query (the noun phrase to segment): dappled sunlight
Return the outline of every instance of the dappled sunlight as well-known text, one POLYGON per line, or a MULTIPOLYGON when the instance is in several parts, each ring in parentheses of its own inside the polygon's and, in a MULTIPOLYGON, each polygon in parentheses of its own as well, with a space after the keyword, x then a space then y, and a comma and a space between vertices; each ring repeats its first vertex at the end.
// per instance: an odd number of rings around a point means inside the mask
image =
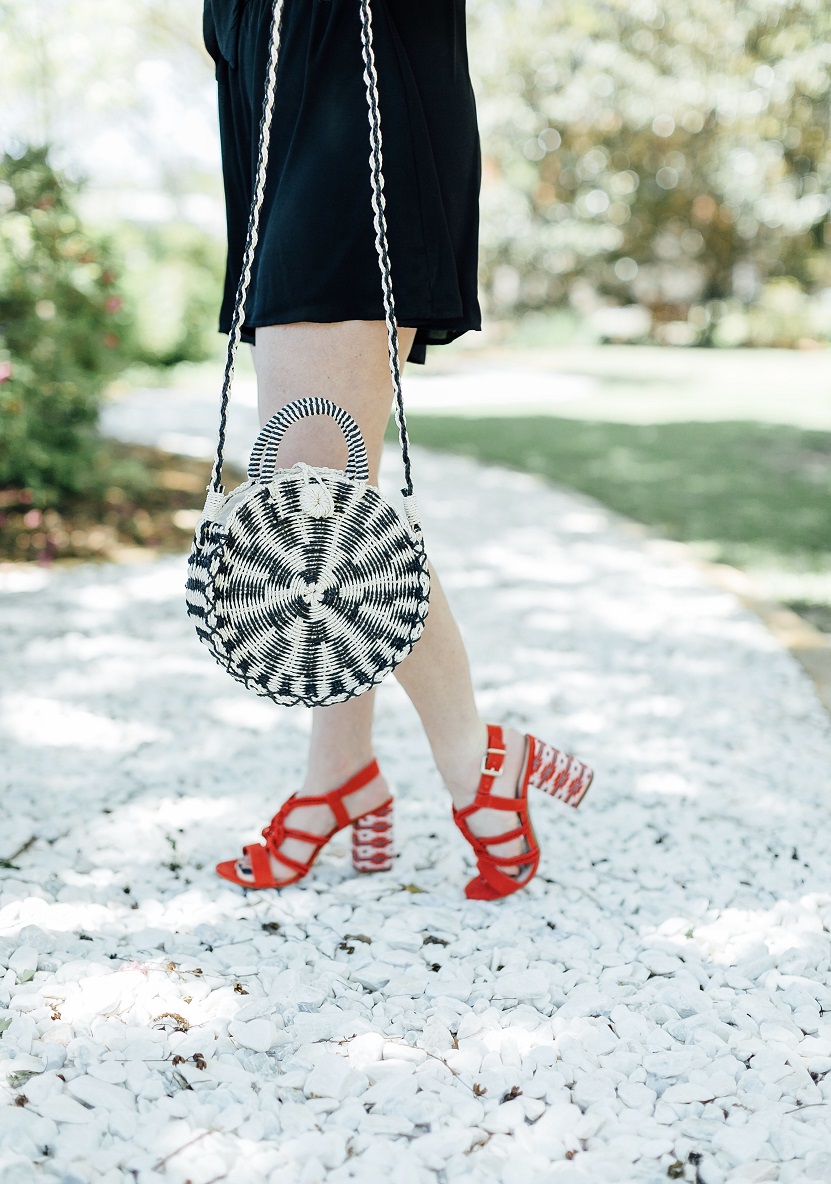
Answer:
POLYGON ((726 967, 741 967, 741 972, 733 976, 729 985, 751 989, 756 978, 764 979, 769 971, 777 971, 770 987, 784 989, 787 985, 781 977, 802 978, 831 959, 831 891, 808 893, 794 901, 780 899, 767 909, 726 908, 715 918, 704 922, 688 918, 682 934, 678 919, 671 919, 656 931, 683 950, 689 942, 708 963, 726 967))
POLYGON ((236 685, 202 654, 183 609, 181 559, 139 568, 80 568, 49 579, 40 590, 5 596, 10 692, 3 703, 5 794, 0 817, 0 1052, 14 1050, 11 1073, 0 1070, 0 1095, 28 1097, 26 1107, 7 1106, 20 1148, 37 1164, 49 1140, 119 1163, 179 1184, 232 1176, 243 1155, 248 1173, 318 1180, 307 1164, 349 1165, 350 1129, 367 1124, 383 1175, 386 1150, 415 1135, 437 1163, 505 1165, 519 1150, 539 1173, 581 1157, 590 1178, 614 1178, 608 1149, 637 1143, 671 1164, 683 1123, 740 1140, 721 1111, 742 1114, 765 1089, 773 1122, 798 1141, 797 1108, 823 1102, 828 962, 827 844, 816 822, 828 805, 829 734, 802 676, 755 619, 676 556, 655 555, 594 510, 586 522, 567 495, 522 482, 479 481, 474 465, 419 457, 420 483, 477 503, 477 515, 448 517, 429 529, 430 550, 463 626, 484 712, 576 752, 596 767, 596 782, 580 812, 537 796, 530 808, 543 855, 539 874, 524 892, 487 906, 461 896, 472 866, 410 705, 397 683, 379 689, 379 758, 396 792, 399 853, 391 873, 353 876, 346 831, 326 846, 306 880, 280 892, 246 892, 217 878, 213 863, 237 856, 301 779, 312 714, 302 709, 279 710, 236 685))
POLYGON ((0 699, 0 728, 20 744, 36 747, 67 747, 114 753, 131 752, 148 742, 162 740, 165 734, 157 729, 126 721, 116 721, 57 700, 19 694, 0 699))
POLYGON ((647 795, 659 795, 671 797, 686 797, 696 793, 696 786, 688 779, 676 773, 668 771, 650 772, 639 774, 634 781, 634 791, 647 795))
POLYGON ((208 710, 211 717, 226 726, 257 732, 266 732, 274 730, 278 725, 278 717, 274 705, 265 701, 259 702, 248 697, 244 700, 235 698, 217 699, 210 704, 208 710))

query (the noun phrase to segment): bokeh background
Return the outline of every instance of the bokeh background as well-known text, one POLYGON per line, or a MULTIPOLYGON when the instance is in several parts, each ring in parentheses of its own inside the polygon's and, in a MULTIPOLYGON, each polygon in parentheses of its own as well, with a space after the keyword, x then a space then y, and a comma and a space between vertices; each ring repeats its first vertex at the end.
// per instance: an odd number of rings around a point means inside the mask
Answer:
MULTIPOLYGON (((468 0, 470 55, 484 150, 480 287, 487 328, 431 353, 427 373, 449 377, 521 373, 539 396, 527 401, 514 380, 483 408, 471 400, 418 403, 424 375, 414 382, 414 440, 530 469, 585 492, 708 558, 744 569, 760 589, 826 631, 831 627, 831 10, 823 0, 560 0, 468 0)), ((206 481, 204 461, 102 439, 98 427, 102 405, 136 390, 216 388, 224 342, 215 329, 225 250, 213 67, 201 42, 201 0, 140 0, 118 7, 96 0, 2 0, 0 15, 0 559, 44 564, 183 548, 206 481)))

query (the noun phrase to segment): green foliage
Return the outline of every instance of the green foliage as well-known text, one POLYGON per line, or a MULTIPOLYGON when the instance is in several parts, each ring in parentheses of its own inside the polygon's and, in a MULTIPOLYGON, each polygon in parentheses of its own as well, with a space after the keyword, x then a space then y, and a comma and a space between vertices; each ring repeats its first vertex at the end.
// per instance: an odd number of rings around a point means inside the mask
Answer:
POLYGON ((114 233, 119 250, 126 263, 122 282, 126 301, 136 317, 134 360, 145 365, 168 367, 183 362, 201 362, 214 355, 217 347, 217 318, 224 274, 224 248, 203 231, 180 221, 147 227, 122 223, 114 233))
POLYGON ((105 384, 122 369, 132 352, 133 325, 123 303, 112 247, 86 233, 72 205, 76 188, 50 166, 46 148, 28 148, 21 156, 5 155, 0 162, 0 368, 0 488, 21 487, 36 505, 52 504, 65 495, 85 491, 95 478, 97 448, 96 427, 105 384))
MULTIPOLYGON (((493 312, 503 314, 570 303, 582 313, 599 305, 641 303, 652 311, 653 324, 689 322, 685 343, 718 344, 713 333, 731 298, 753 306, 767 281, 790 277, 802 293, 831 287, 831 6, 811 0, 757 0, 742 6, 731 0, 616 0, 600 5, 583 0, 517 0, 512 4, 471 0, 471 53, 485 154, 482 211, 482 273, 484 293, 493 312)), ((779 336, 780 306, 745 325, 744 342, 761 345, 779 336)), ((806 335, 831 340, 828 326, 813 330, 786 326, 787 345, 806 335)), ((677 331, 654 339, 681 342, 685 336, 677 331)))

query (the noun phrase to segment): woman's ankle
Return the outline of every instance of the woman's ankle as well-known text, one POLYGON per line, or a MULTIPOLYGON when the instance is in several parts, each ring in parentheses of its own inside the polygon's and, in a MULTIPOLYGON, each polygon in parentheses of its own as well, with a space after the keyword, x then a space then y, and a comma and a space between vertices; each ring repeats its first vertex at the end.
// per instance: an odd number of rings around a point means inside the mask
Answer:
MULTIPOLYGON (((483 723, 483 735, 477 747, 464 753, 457 752, 455 762, 446 766, 446 772, 439 768, 452 799, 454 806, 458 809, 469 804, 476 796, 482 775, 482 765, 488 746, 487 727, 483 723)), ((523 734, 512 728, 503 728, 506 754, 502 761, 499 783, 504 779, 505 791, 509 797, 519 779, 525 747, 523 734)))
POLYGON ((478 725, 474 724, 463 734, 457 733, 450 744, 440 750, 433 748, 434 759, 438 770, 455 806, 459 808, 474 797, 479 780, 481 763, 487 747, 487 724, 480 720, 478 725))
POLYGON ((301 794, 317 794, 329 792, 345 784, 353 777, 373 762, 374 756, 371 750, 354 750, 330 755, 325 758, 314 758, 309 761, 305 777, 300 790, 301 794))

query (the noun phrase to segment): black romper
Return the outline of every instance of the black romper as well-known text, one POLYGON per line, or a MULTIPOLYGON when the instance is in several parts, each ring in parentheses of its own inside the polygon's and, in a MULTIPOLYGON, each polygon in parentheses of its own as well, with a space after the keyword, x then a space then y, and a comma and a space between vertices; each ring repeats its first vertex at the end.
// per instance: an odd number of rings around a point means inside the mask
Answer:
MULTIPOLYGON (((255 327, 276 324, 384 318, 380 274, 375 250, 369 167, 369 134, 357 0, 285 0, 267 185, 242 337, 253 342, 255 327)), ((426 344, 443 344, 481 325, 477 278, 481 158, 474 97, 468 71, 464 0, 371 0, 383 143, 386 210, 396 314, 399 325, 418 328, 409 360, 424 362, 426 344)), ((204 39, 216 67, 229 252, 219 330, 229 333, 252 194, 273 0, 204 0, 204 39)))

